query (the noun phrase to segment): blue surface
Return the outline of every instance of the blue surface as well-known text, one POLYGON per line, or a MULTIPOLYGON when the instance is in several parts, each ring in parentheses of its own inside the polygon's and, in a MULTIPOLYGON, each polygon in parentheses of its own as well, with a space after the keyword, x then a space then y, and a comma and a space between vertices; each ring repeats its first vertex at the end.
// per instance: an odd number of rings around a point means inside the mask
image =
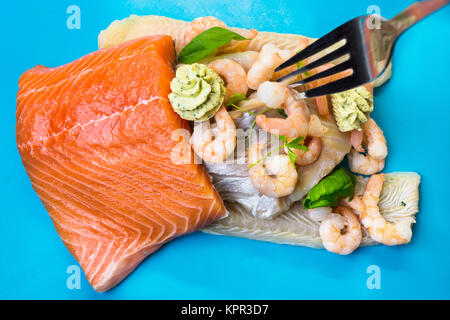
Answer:
POLYGON ((390 151, 385 172, 416 171, 422 175, 420 207, 412 243, 406 246, 394 247, 379 246, 361 249, 349 256, 342 257, 319 250, 196 233, 173 241, 146 260, 121 284, 105 294, 95 293, 82 274, 81 289, 69 290, 66 285, 68 265, 78 265, 62 243, 23 169, 15 143, 15 98, 19 76, 27 69, 39 64, 56 67, 97 49, 97 33, 115 19, 121 19, 131 14, 156 14, 189 20, 199 16, 215 15, 230 25, 270 31, 297 33, 318 37, 351 18, 365 13, 369 5, 378 4, 382 15, 390 18, 413 1, 372 0, 368 1, 265 1, 259 0, 185 1, 116 1, 96 0, 48 1, 10 1, 2 3, 1 17, 2 43, 2 73, 0 90, 3 99, 0 148, 3 152, 0 182, 2 202, 0 218, 0 299, 36 298, 45 299, 295 299, 339 298, 366 299, 420 298, 450 299, 450 219, 448 202, 450 150, 449 59, 450 41, 450 5, 412 28, 399 40, 394 57, 394 76, 388 83, 375 91, 376 108, 373 116, 384 131, 390 151), (73 3, 81 8, 81 30, 69 30, 66 26, 66 8, 73 3), (368 290, 366 269, 371 265, 379 266, 381 273, 381 289, 368 290))

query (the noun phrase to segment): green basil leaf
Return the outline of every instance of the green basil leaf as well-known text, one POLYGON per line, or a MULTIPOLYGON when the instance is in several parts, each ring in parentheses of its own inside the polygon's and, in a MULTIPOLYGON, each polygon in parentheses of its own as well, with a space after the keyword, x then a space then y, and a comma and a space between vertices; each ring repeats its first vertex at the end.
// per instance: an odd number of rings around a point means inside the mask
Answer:
MULTIPOLYGON (((298 69, 300 69, 304 66, 303 65, 302 61, 297 62, 297 64, 296 64, 298 69)), ((311 73, 307 71, 303 73, 305 74, 306 77, 311 76, 311 73)), ((297 51, 298 54, 301 50, 298 50, 300 51, 297 51)))
POLYGON ((285 109, 278 109, 278 111, 280 114, 281 115, 285 118, 287 118, 288 117, 285 111, 283 110, 285 109))
POLYGON ((300 137, 296 138, 288 143, 287 144, 288 147, 292 147, 302 145, 302 143, 304 139, 303 137, 300 137))
POLYGON ((187 64, 191 64, 196 62, 207 56, 212 53, 218 48, 227 44, 232 40, 249 40, 238 34, 230 30, 219 27, 213 27, 201 33, 191 40, 182 50, 178 58, 179 62, 187 64))
POLYGON ((343 167, 341 167, 334 171, 329 175, 323 179, 313 188, 310 191, 303 202, 303 207, 306 209, 310 209, 320 207, 337 206, 342 199, 354 196, 356 181, 356 177, 343 167))
POLYGON ((287 137, 285 136, 279 136, 280 141, 281 139, 286 145, 287 143, 287 137))
POLYGON ((303 145, 295 145, 293 146, 289 146, 289 148, 292 148, 301 150, 305 151, 309 151, 309 148, 303 145))
MULTIPOLYGON (((302 68, 303 66, 302 62, 303 60, 299 61, 296 63, 298 69, 302 68)), ((302 49, 301 49, 296 52, 297 53, 298 53, 302 51, 302 49)))
POLYGON ((227 106, 231 105, 235 105, 241 101, 245 100, 249 100, 248 99, 244 94, 239 93, 237 94, 232 95, 227 104, 227 106))
POLYGON ((294 152, 292 150, 288 149, 287 148, 289 158, 291 162, 295 169, 295 164, 296 156, 294 152))

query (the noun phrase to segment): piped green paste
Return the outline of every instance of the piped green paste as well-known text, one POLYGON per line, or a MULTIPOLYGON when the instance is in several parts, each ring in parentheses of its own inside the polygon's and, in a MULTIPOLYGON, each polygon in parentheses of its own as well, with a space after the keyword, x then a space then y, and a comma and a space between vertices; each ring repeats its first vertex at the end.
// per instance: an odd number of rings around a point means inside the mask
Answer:
POLYGON ((368 121, 369 115, 373 110, 373 95, 364 87, 360 87, 335 94, 332 95, 331 100, 335 117, 339 130, 343 132, 351 131, 355 129, 361 130, 361 125, 368 121))
POLYGON ((176 72, 176 76, 172 81, 170 86, 172 91, 169 95, 169 99, 173 108, 183 119, 193 121, 204 121, 214 116, 223 103, 225 94, 225 87, 224 82, 220 76, 214 71, 205 65, 195 63, 188 65, 182 65, 176 72))

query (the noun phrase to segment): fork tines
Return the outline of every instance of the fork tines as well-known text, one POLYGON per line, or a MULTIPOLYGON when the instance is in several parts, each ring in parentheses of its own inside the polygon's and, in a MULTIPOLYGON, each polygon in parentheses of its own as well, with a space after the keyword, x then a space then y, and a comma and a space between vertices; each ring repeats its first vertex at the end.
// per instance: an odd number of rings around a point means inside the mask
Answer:
POLYGON ((344 78, 340 79, 317 88, 311 89, 302 94, 306 97, 311 97, 328 94, 333 92, 337 92, 349 89, 349 86, 357 87, 357 76, 355 73, 355 66, 352 60, 352 56, 357 52, 352 47, 352 43, 359 42, 354 40, 360 40, 361 35, 355 32, 359 19, 356 18, 338 27, 299 52, 276 68, 275 71, 279 71, 283 69, 306 59, 334 45, 338 44, 338 42, 344 41, 344 44, 333 51, 314 61, 284 76, 276 81, 280 82, 292 77, 303 73, 347 55, 349 58, 333 67, 289 85, 289 86, 294 87, 298 86, 339 73, 348 69, 353 69, 353 73, 344 78))

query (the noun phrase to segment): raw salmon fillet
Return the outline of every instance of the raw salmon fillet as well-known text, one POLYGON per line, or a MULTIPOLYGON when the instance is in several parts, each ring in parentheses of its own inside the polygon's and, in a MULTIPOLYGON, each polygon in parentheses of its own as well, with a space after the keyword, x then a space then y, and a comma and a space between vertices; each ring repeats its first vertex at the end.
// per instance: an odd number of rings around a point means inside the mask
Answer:
POLYGON ((174 48, 171 36, 150 36, 129 41, 121 45, 97 51, 64 66, 53 68, 38 66, 24 73, 19 81, 19 91, 17 96, 16 131, 17 144, 25 168, 34 188, 48 212, 59 235, 73 256, 77 259, 94 289, 103 292, 113 287, 134 270, 142 260, 173 238, 202 228, 226 214, 223 203, 202 166, 193 163, 176 165, 171 159, 171 152, 179 142, 171 139, 175 129, 189 129, 189 125, 174 112, 168 100, 170 82, 173 77, 174 48))

